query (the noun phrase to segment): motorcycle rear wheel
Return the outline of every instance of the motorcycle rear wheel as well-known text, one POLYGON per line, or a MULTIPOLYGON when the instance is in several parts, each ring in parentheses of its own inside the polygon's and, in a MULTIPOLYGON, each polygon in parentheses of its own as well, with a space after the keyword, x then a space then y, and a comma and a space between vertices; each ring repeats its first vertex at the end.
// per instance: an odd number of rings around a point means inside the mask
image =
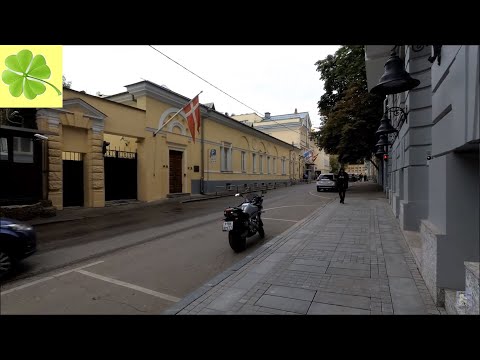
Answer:
POLYGON ((234 250, 234 252, 238 253, 245 250, 246 248, 246 238, 241 236, 241 235, 233 233, 231 230, 228 235, 229 243, 230 247, 234 250))

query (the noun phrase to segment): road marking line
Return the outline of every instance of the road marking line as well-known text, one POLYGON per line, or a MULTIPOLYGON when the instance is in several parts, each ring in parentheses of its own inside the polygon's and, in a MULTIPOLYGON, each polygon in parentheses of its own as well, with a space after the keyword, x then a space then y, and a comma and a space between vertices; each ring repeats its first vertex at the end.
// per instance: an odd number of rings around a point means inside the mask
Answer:
POLYGON ((317 205, 292 205, 288 206, 283 206, 275 207, 261 210, 264 211, 266 211, 275 209, 291 207, 306 206, 312 207, 313 206, 319 206, 317 205))
POLYGON ((37 280, 20 286, 4 291, 0 293, 0 295, 5 295, 14 291, 23 289, 24 288, 40 283, 48 280, 55 279, 53 278, 55 277, 52 276, 43 278, 37 280))
POLYGON ((4 295, 10 293, 14 291, 20 290, 45 281, 54 279, 55 278, 75 271, 88 267, 104 262, 105 261, 99 261, 92 263, 73 269, 54 275, 43 278, 41 278, 32 282, 16 287, 13 288, 0 293, 0 295, 4 295))
POLYGON ((129 288, 151 295, 173 302, 177 302, 182 299, 176 297, 165 294, 158 292, 145 288, 132 284, 111 278, 96 274, 83 270, 76 270, 76 272, 101 280, 129 288))
POLYGON ((84 266, 73 269, 60 273, 52 276, 57 277, 65 275, 69 273, 77 271, 85 268, 88 267, 99 264, 105 262, 103 261, 99 261, 85 265, 84 266))
POLYGON ((268 218, 262 217, 263 220, 273 220, 284 221, 293 222, 297 222, 299 221, 291 220, 284 219, 268 218))
POLYGON ((334 199, 330 197, 321 196, 316 194, 314 194, 311 192, 309 192, 310 195, 322 198, 329 199, 334 199))

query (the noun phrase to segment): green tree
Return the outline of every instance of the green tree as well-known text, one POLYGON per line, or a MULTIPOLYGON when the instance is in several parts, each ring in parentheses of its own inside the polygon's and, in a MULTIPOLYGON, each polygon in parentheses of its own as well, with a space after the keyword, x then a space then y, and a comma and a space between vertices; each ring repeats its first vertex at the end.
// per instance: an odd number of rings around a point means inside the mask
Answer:
POLYGON ((338 156, 336 155, 331 155, 329 156, 330 166, 330 171, 333 173, 338 173, 339 169, 340 169, 340 165, 338 161, 338 156))
POLYGON ((371 160, 374 152, 377 140, 375 134, 382 116, 384 98, 378 95, 373 95, 368 92, 366 76, 364 47, 359 45, 344 45, 337 50, 334 55, 328 55, 326 59, 316 61, 317 71, 321 74, 320 79, 324 81, 324 88, 325 92, 317 103, 321 120, 319 131, 312 133, 312 138, 319 148, 323 149, 329 154, 338 155, 339 164, 352 163, 364 160, 371 160))
POLYGON ((63 75, 62 74, 62 79, 63 87, 67 88, 71 88, 72 81, 71 83, 71 81, 67 81, 66 77, 63 75))

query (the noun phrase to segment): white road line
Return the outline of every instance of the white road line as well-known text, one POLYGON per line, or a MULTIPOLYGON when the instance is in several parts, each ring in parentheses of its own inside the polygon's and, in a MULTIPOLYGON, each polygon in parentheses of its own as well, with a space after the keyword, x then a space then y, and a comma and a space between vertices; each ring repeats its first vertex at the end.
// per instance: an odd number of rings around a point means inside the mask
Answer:
POLYGON ((299 221, 291 220, 284 219, 268 218, 262 217, 263 220, 273 220, 284 221, 293 222, 297 222, 299 221))
POLYGON ((45 281, 54 279, 55 278, 75 271, 98 264, 103 262, 105 261, 98 261, 93 263, 92 263, 73 269, 54 275, 36 280, 32 282, 16 287, 13 288, 0 293, 0 295, 3 295, 32 286, 45 281))
POLYGON ((309 192, 310 195, 322 198, 328 199, 332 199, 331 197, 319 196, 321 195, 314 194, 311 192, 309 192))
POLYGON ((266 211, 275 209, 284 208, 293 207, 306 206, 308 207, 317 206, 319 205, 292 205, 288 206, 282 206, 265 209, 261 210, 264 211, 266 211))
POLYGON ((48 277, 42 278, 37 280, 20 286, 4 291, 0 293, 0 295, 5 295, 14 291, 23 289, 24 288, 40 283, 49 280, 54 279, 54 277, 50 276, 52 277, 48 277))
POLYGON ((100 275, 96 274, 83 270, 76 270, 76 272, 101 280, 129 288, 151 295, 173 302, 177 302, 182 299, 176 297, 161 293, 145 288, 118 280, 100 275))
POLYGON ((57 277, 65 275, 69 273, 77 271, 91 266, 99 264, 105 262, 103 261, 99 261, 85 265, 84 266, 73 269, 60 273, 52 276, 57 277))

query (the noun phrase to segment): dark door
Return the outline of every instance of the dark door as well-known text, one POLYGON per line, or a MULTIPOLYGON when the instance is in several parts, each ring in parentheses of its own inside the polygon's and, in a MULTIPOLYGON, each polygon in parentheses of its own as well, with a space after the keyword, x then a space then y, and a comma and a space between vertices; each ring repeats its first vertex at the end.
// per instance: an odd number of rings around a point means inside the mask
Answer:
POLYGON ((63 166, 63 207, 72 206, 84 206, 84 188, 83 163, 82 154, 70 152, 64 153, 63 166))
POLYGON ((108 150, 105 155, 104 160, 105 188, 105 200, 108 201, 112 200, 137 199, 137 157, 135 152, 120 151, 114 150, 108 150))
POLYGON ((172 193, 182 193, 182 157, 183 153, 179 151, 169 150, 169 192, 172 193))

